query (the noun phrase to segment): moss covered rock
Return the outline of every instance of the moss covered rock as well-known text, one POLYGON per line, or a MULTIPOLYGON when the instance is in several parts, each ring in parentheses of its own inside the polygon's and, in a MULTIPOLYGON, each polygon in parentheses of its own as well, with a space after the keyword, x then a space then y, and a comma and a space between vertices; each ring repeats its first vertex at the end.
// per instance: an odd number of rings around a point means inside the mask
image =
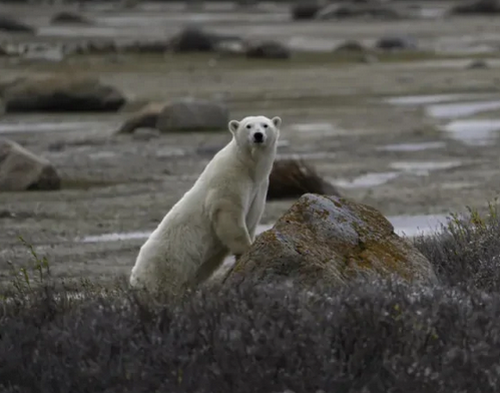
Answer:
POLYGON ((336 285, 344 283, 356 276, 375 274, 385 276, 396 275, 409 281, 419 280, 430 281, 437 279, 429 261, 407 240, 395 234, 392 224, 376 209, 340 197, 305 194, 275 223, 274 227, 258 236, 250 250, 242 256, 226 278, 226 284, 251 276, 255 278, 293 278, 305 284, 313 284, 321 279, 336 285))

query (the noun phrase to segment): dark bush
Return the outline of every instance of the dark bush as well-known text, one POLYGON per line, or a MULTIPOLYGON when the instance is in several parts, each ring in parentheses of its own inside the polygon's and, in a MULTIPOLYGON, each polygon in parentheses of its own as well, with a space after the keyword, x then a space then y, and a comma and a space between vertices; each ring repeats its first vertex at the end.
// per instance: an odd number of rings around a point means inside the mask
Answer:
POLYGON ((198 294, 176 309, 144 304, 123 293, 123 299, 103 298, 70 303, 56 299, 49 291, 38 293, 32 304, 22 303, 6 307, 0 314, 0 381, 12 391, 27 392, 206 392, 229 393, 242 392, 318 392, 495 392, 500 381, 500 298, 497 294, 487 297, 479 291, 461 291, 457 289, 416 287, 394 282, 362 282, 337 290, 319 285, 312 291, 301 290, 288 283, 258 283, 224 290, 215 295, 208 292, 198 294))
POLYGON ((500 219, 496 207, 490 205, 489 214, 481 215, 472 210, 468 215, 458 216, 454 215, 448 225, 444 226, 440 232, 430 237, 416 239, 416 245, 425 256, 431 261, 444 284, 452 286, 470 287, 488 292, 500 293, 500 219))
POLYGON ((391 280, 361 279, 343 288, 334 288, 318 282, 313 288, 302 288, 291 282, 244 282, 241 286, 218 289, 204 288, 183 303, 168 307, 136 295, 126 289, 118 289, 101 296, 94 287, 85 289, 83 299, 73 300, 63 291, 56 292, 48 286, 37 289, 27 289, 17 281, 17 291, 0 304, 0 392, 94 392, 244 393, 249 392, 399 392, 403 393, 500 392, 500 296, 498 289, 499 222, 496 213, 484 218, 474 214, 463 220, 456 219, 440 234, 430 239, 418 239, 417 246, 431 259, 439 274, 442 283, 433 287, 391 280))

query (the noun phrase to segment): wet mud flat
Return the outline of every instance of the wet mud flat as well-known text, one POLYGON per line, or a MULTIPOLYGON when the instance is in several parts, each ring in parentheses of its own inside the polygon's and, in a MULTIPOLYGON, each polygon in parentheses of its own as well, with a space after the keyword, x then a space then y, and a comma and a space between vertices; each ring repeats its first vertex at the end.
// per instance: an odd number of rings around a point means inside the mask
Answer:
MULTIPOLYGON (((31 263, 32 257, 17 237, 22 236, 40 256, 47 256, 53 275, 60 277, 106 281, 115 276, 129 273, 140 246, 173 204, 188 190, 213 154, 230 140, 229 132, 163 134, 148 140, 126 135, 116 135, 116 130, 135 108, 148 101, 164 101, 187 96, 218 99, 227 102, 233 119, 257 113, 283 117, 282 143, 279 149, 280 157, 299 157, 312 164, 323 177, 338 186, 344 196, 374 206, 389 218, 398 232, 413 235, 420 229, 435 228, 449 212, 463 211, 466 206, 482 208, 497 195, 499 186, 498 151, 500 144, 500 81, 495 53, 488 54, 489 68, 468 70, 469 55, 445 59, 427 54, 393 54, 369 64, 359 62, 357 58, 339 58, 331 53, 298 53, 288 61, 218 58, 210 54, 190 55, 169 55, 74 56, 58 63, 22 62, 0 59, 2 78, 71 72, 96 77, 124 91, 131 104, 117 114, 21 114, 0 116, 0 137, 6 137, 47 158, 55 165, 63 179, 63 190, 49 192, 0 193, 0 281, 10 281, 11 267, 31 263)), ((268 202, 262 222, 264 229, 289 208, 293 200, 268 202)), ((320 24, 316 31, 319 35, 325 26, 320 24)), ((309 23, 307 29, 315 31, 309 23)))

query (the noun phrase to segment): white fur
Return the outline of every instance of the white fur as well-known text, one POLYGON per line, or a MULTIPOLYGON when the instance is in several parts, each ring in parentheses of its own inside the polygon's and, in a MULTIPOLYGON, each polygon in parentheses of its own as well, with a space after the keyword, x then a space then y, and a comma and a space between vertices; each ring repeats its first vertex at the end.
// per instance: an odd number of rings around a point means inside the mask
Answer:
POLYGON ((190 190, 174 205, 141 248, 131 274, 130 281, 131 287, 141 287, 153 292, 160 292, 176 296, 186 289, 204 282, 219 267, 228 254, 239 256, 248 250, 254 239, 256 229, 264 210, 270 175, 275 157, 281 122, 279 117, 269 118, 262 116, 245 117, 241 122, 232 119, 228 125, 233 136, 231 141, 213 157, 190 190), (255 143, 256 133, 263 134, 262 143, 255 143))

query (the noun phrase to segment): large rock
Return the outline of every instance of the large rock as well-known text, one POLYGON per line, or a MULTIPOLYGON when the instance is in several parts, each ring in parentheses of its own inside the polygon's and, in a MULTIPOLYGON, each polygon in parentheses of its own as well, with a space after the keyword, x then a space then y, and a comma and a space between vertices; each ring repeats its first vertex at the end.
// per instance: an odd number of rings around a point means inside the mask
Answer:
POLYGON ((367 17, 379 19, 401 19, 404 17, 399 12, 389 6, 387 6, 380 4, 360 4, 348 3, 346 4, 334 3, 326 6, 317 13, 316 18, 321 20, 332 19, 338 19, 362 17, 367 17))
POLYGON ((0 191, 50 190, 60 189, 61 184, 61 180, 53 166, 44 158, 35 155, 18 144, 12 141, 4 139, 0 139, 0 191))
POLYGON ((407 36, 386 36, 381 38, 375 43, 376 48, 384 50, 414 50, 418 49, 417 42, 415 38, 407 36))
POLYGON ((120 109, 126 102, 126 98, 116 88, 100 83, 98 79, 67 76, 54 76, 41 78, 26 78, 18 80, 3 88, 2 97, 5 103, 6 112, 114 112, 120 109))
POLYGON ((92 21, 83 16, 79 14, 65 11, 62 11, 52 16, 50 23, 53 25, 79 25, 90 26, 94 24, 92 21))
POLYGON ((160 113, 164 110, 167 105, 164 103, 150 103, 135 113, 128 119, 124 123, 119 130, 118 133, 129 134, 134 133, 135 130, 139 128, 156 128, 156 126, 160 113))
POLYGON ((174 52, 207 52, 215 50, 215 40, 214 36, 197 27, 187 27, 176 35, 170 40, 170 46, 174 52))
POLYGON ((304 284, 312 284, 321 279, 336 285, 343 284, 356 275, 371 274, 375 273, 383 276, 396 275, 409 281, 418 280, 434 282, 436 277, 430 262, 414 247, 407 240, 396 235, 390 222, 379 212, 373 208, 334 196, 322 196, 314 194, 304 194, 276 223, 273 228, 259 235, 249 251, 242 255, 226 281, 235 283, 249 276, 259 279, 268 278, 293 278, 304 284))
POLYGON ((32 33, 36 32, 34 28, 23 23, 9 16, 5 15, 0 15, 0 31, 4 31, 18 33, 32 33))
POLYGON ((226 129, 229 121, 229 111, 226 105, 222 103, 205 100, 195 99, 186 99, 171 103, 165 106, 158 117, 156 128, 162 132, 183 131, 213 131, 226 129))
POLYGON ((288 159, 284 160, 276 160, 273 165, 269 178, 269 186, 267 194, 267 200, 274 200, 298 198, 304 194, 309 193, 340 196, 338 190, 332 185, 323 179, 316 171, 314 167, 301 160, 288 159))
POLYGON ((479 0, 468 3, 460 4, 455 6, 451 9, 450 13, 454 14, 463 15, 487 15, 496 14, 500 13, 500 2, 497 0, 479 0))
POLYGON ((305 1, 294 4, 291 7, 291 14, 293 20, 303 20, 314 19, 318 13, 321 9, 321 5, 318 3, 310 1, 305 1))

